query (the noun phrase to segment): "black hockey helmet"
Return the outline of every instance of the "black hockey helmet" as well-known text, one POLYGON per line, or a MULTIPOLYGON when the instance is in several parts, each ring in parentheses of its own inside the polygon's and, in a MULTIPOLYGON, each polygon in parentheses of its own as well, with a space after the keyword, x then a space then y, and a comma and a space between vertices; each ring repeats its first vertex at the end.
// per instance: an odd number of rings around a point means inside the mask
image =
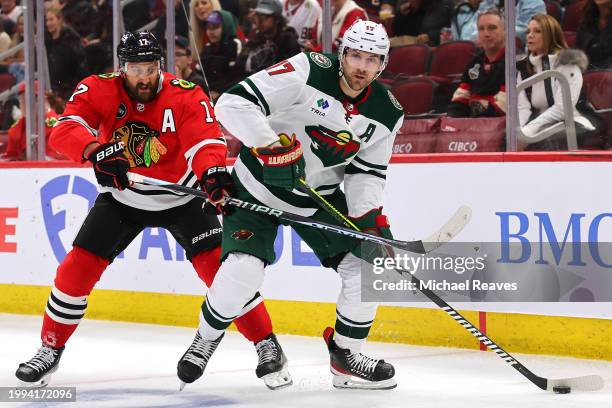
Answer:
POLYGON ((155 36, 149 31, 143 31, 139 32, 127 32, 123 34, 117 47, 117 54, 120 67, 123 69, 126 62, 142 62, 163 61, 162 50, 159 42, 155 36))

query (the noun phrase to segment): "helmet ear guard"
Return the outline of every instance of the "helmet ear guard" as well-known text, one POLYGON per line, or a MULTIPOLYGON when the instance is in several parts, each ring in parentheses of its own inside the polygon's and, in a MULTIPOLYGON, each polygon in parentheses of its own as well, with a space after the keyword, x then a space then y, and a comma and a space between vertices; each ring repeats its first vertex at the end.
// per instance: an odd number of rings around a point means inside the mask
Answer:
POLYGON ((368 52, 382 56, 382 63, 374 79, 378 78, 387 65, 390 44, 387 33, 383 25, 375 22, 364 20, 358 20, 345 31, 342 41, 338 49, 338 56, 340 64, 340 75, 342 75, 342 62, 347 48, 368 52))

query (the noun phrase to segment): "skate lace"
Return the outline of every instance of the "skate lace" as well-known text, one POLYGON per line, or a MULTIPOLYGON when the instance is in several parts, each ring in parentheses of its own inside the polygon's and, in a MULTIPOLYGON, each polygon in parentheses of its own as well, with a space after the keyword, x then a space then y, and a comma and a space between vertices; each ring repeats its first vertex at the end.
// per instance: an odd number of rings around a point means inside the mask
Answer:
POLYGON ((364 355, 360 353, 356 353, 348 355, 348 361, 351 368, 353 370, 364 373, 372 373, 380 360, 373 359, 364 355))
POLYGON ((201 369, 204 368, 217 346, 218 342, 216 341, 204 340, 198 333, 192 344, 185 355, 184 360, 188 361, 200 367, 201 369))
POLYGON ((56 358, 58 352, 52 348, 44 345, 39 348, 39 349, 34 357, 27 362, 26 365, 40 372, 44 370, 53 364, 56 358))
POLYGON ((270 339, 264 339, 256 344, 256 350, 258 354, 259 358, 259 365, 272 361, 276 360, 278 353, 278 349, 274 341, 270 339))

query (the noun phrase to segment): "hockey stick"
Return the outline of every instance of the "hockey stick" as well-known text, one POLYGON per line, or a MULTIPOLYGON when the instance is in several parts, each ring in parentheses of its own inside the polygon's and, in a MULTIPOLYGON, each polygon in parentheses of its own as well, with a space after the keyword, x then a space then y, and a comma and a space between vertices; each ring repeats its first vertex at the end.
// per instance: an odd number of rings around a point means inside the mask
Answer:
MULTIPOLYGON (((536 375, 487 336, 479 331, 476 327, 435 293, 421 284, 421 280, 412 274, 409 274, 414 285, 426 296, 458 323, 507 363, 513 367, 534 384, 543 390, 566 393, 573 389, 585 391, 593 391, 603 388, 604 382, 601 376, 593 375, 559 379, 548 379, 536 375)), ((300 179, 301 183, 299 189, 309 195, 322 208, 347 227, 359 230, 347 217, 340 212, 304 181, 300 179)), ((470 207, 461 207, 451 221, 459 214, 464 214, 464 224, 449 225, 448 229, 442 229, 432 236, 443 238, 446 242, 455 236, 469 220, 471 213, 470 207)), ((442 241, 433 242, 431 251, 442 245, 442 241)), ((403 275, 405 271, 397 270, 398 274, 403 275)))
MULTIPOLYGON (((388 245, 401 250, 419 254, 425 254, 436 248, 426 244, 428 240, 433 240, 439 235, 451 239, 446 235, 437 233, 430 237, 424 240, 408 241, 401 241, 382 237, 348 228, 335 225, 320 221, 313 220, 307 217, 283 211, 258 204, 248 202, 232 197, 228 197, 224 205, 231 205, 240 208, 269 215, 294 224, 304 225, 324 230, 383 245, 388 245)), ((131 182, 148 185, 159 186, 170 190, 203 198, 207 198, 207 194, 201 190, 149 177, 134 173, 128 173, 128 177, 131 182)), ((458 214, 456 214, 441 229, 441 231, 446 231, 451 229, 447 225, 452 225, 456 227, 458 214)), ((466 216, 462 214, 464 221, 466 216)))

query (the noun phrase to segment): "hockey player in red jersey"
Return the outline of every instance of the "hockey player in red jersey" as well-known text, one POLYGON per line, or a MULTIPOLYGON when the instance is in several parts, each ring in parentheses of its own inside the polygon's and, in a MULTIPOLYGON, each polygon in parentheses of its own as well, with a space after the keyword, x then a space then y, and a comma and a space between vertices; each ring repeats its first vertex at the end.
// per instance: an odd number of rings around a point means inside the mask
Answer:
MULTIPOLYGON (((222 228, 217 216, 223 196, 233 191, 234 185, 225 167, 226 143, 215 117, 211 102, 198 86, 162 71, 162 51, 157 39, 150 32, 127 32, 122 37, 117 49, 120 66, 119 72, 88 77, 78 84, 50 138, 50 144, 58 151, 77 162, 92 162, 100 193, 73 242, 73 247, 58 267, 56 276, 46 308, 41 333, 42 345, 33 358, 19 365, 15 375, 27 386, 47 385, 51 373, 56 371, 66 343, 85 314, 88 296, 106 268, 145 227, 162 227, 167 229, 182 246, 200 278, 210 287, 218 269, 222 228), (200 185, 209 195, 208 201, 158 188, 129 184, 127 176, 129 171, 188 186, 200 185)), ((269 366, 269 355, 281 348, 273 333, 270 319, 261 296, 257 293, 244 307, 235 322, 240 332, 255 345, 259 356, 258 373, 269 366)))

